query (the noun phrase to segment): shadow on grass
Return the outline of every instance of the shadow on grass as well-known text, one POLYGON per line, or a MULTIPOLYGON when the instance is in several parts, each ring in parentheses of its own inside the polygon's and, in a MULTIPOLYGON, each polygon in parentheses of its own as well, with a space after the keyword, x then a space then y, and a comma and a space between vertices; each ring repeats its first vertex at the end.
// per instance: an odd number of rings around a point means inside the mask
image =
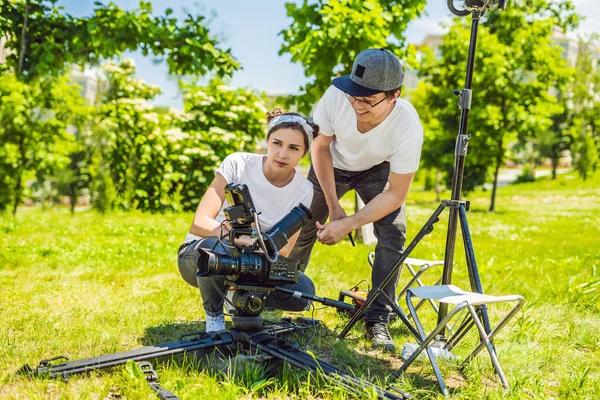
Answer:
MULTIPOLYGON (((297 330, 288 334, 282 335, 284 342, 278 343, 290 342, 296 344, 298 349, 305 351, 312 356, 358 376, 368 377, 391 374, 395 371, 395 367, 389 356, 381 357, 382 352, 378 350, 369 351, 365 354, 357 351, 357 341, 363 340, 350 338, 345 340, 337 340, 338 333, 331 330, 321 322, 315 327, 309 327, 297 330)), ((172 322, 146 328, 146 332, 141 341, 144 346, 152 346, 180 340, 182 335, 204 330, 204 322, 172 322)), ((281 321, 276 317, 282 312, 267 313, 270 318, 265 322, 265 326, 281 321)), ((208 349, 203 351, 203 360, 213 351, 208 349)), ((393 330, 404 333, 407 328, 397 327, 393 330)), ((225 353, 231 355, 230 353, 219 350, 219 353, 225 353)), ((303 319, 294 321, 301 324, 303 319)), ((217 354, 218 359, 222 354, 217 354)), ((228 322, 226 327, 230 327, 228 322)))
MULTIPOLYGON (((362 334, 339 340, 337 332, 320 323, 316 326, 298 330, 283 336, 284 340, 276 344, 285 346, 284 342, 291 342, 297 344, 297 348, 320 360, 328 363, 349 373, 354 376, 363 378, 382 387, 401 384, 408 391, 422 392, 435 396, 438 391, 437 382, 426 373, 415 371, 413 367, 395 382, 389 379, 398 369, 402 362, 399 351, 388 353, 361 345, 366 341, 362 334)), ((218 379, 236 376, 234 381, 243 386, 252 387, 252 382, 246 382, 249 373, 255 380, 259 376, 265 379, 284 379, 291 389, 301 387, 302 382, 309 381, 308 372, 295 369, 291 375, 282 372, 282 360, 245 353, 242 357, 236 349, 242 347, 247 349, 247 345, 238 344, 227 347, 218 347, 162 359, 157 362, 164 367, 175 365, 186 371, 203 370, 210 372, 218 379)), ((196 322, 171 322, 147 328, 142 342, 146 347, 180 340, 181 335, 204 331, 204 321, 196 322)), ((402 324, 397 322, 390 325, 390 331, 393 336, 410 336, 408 329, 402 324)), ((265 325, 280 322, 281 312, 267 313, 270 318, 265 325)), ((364 323, 359 322, 354 330, 362 332, 364 323)), ((460 389, 449 385, 449 389, 454 393, 460 393, 460 389)))
POLYGON ((182 335, 188 334, 196 332, 204 331, 205 327, 204 321, 194 321, 190 322, 167 322, 160 325, 146 328, 144 335, 141 339, 142 346, 151 346, 168 342, 179 341, 182 335))

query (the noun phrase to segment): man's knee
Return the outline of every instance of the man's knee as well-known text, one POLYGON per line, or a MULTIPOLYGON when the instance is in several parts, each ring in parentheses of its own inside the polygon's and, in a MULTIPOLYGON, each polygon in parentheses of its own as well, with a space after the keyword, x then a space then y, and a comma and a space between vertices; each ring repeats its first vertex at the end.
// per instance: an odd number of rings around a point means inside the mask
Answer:
POLYGON ((378 221, 374 222, 374 232, 378 242, 393 250, 399 251, 403 249, 404 244, 406 240, 406 221, 404 207, 404 206, 378 221))
MULTIPOLYGON (((296 297, 291 295, 277 292, 273 292, 267 300, 267 306, 273 308, 289 311, 302 311, 308 306, 309 300, 300 297, 296 297)), ((299 272, 299 277, 298 282, 292 285, 283 286, 287 289, 313 296, 316 294, 314 284, 308 276, 301 272, 299 272)))

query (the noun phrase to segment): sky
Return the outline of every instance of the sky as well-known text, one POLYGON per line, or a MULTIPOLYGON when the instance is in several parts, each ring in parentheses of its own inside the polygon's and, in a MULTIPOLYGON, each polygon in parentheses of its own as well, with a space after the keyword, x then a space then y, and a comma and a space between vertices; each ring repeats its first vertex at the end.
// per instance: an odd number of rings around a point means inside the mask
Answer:
MULTIPOLYGON (((175 16, 182 17, 184 9, 190 12, 202 14, 208 18, 210 32, 219 39, 221 48, 230 48, 232 53, 241 64, 243 69, 234 73, 230 83, 234 87, 246 87, 262 91, 272 95, 297 93, 300 87, 310 80, 304 76, 302 65, 291 62, 289 55, 278 56, 278 52, 284 39, 277 33, 289 26, 291 21, 286 15, 285 0, 152 0, 153 12, 160 15, 168 8, 173 9, 175 16)), ((178 92, 176 79, 168 76, 166 65, 154 63, 152 57, 144 57, 138 51, 124 55, 134 59, 137 67, 137 76, 147 82, 160 86, 164 93, 153 99, 152 104, 181 108, 182 100, 178 92)), ((427 0, 426 15, 410 23, 406 33, 409 43, 419 44, 427 34, 442 34, 451 17, 446 5, 446 0, 427 0)), ((600 32, 600 9, 597 5, 599 0, 572 0, 576 7, 576 11, 586 17, 578 30, 579 34, 588 35, 594 32, 600 32)), ((65 7, 65 11, 74 16, 81 17, 91 15, 94 8, 94 0, 59 0, 57 4, 65 7)), ((123 9, 133 9, 138 7, 140 0, 111 0, 123 9)))

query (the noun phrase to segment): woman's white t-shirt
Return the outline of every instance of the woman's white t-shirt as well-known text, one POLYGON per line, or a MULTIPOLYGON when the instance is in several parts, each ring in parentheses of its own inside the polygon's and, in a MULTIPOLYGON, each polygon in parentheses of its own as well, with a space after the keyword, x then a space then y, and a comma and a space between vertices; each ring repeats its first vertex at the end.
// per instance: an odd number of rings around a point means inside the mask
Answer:
POLYGON ((423 128, 416 110, 408 101, 398 98, 394 109, 379 125, 367 132, 362 133, 358 130, 356 116, 353 108, 342 91, 332 85, 322 97, 317 106, 313 118, 320 128, 320 133, 326 136, 336 135, 330 146, 334 168, 350 171, 364 171, 385 161, 389 161, 391 171, 398 174, 405 174, 415 172, 418 168, 423 140, 423 128))
MULTIPOLYGON (((310 208, 313 195, 313 185, 304 177, 297 172, 289 183, 282 187, 275 186, 268 181, 264 174, 262 167, 263 155, 237 152, 227 156, 215 171, 215 175, 220 174, 228 183, 245 184, 248 188, 257 212, 259 212, 259 219, 262 230, 266 230, 279 221, 300 203, 310 208)), ((226 219, 223 210, 230 205, 226 199, 216 218, 219 223, 226 219)), ((201 238, 188 232, 185 242, 201 238)))

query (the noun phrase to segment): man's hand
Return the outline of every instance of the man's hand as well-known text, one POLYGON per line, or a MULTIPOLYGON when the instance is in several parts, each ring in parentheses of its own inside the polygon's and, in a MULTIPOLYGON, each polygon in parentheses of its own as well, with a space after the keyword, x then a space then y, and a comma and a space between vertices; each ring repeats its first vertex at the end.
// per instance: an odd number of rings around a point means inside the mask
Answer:
POLYGON ((330 222, 341 220, 347 217, 347 215, 345 211, 337 201, 336 203, 333 207, 329 209, 329 218, 330 222))
POLYGON ((346 218, 334 221, 324 225, 320 224, 317 220, 316 225, 318 230, 317 234, 317 238, 320 243, 328 245, 333 245, 339 242, 353 230, 350 223, 350 219, 346 217, 346 218))

